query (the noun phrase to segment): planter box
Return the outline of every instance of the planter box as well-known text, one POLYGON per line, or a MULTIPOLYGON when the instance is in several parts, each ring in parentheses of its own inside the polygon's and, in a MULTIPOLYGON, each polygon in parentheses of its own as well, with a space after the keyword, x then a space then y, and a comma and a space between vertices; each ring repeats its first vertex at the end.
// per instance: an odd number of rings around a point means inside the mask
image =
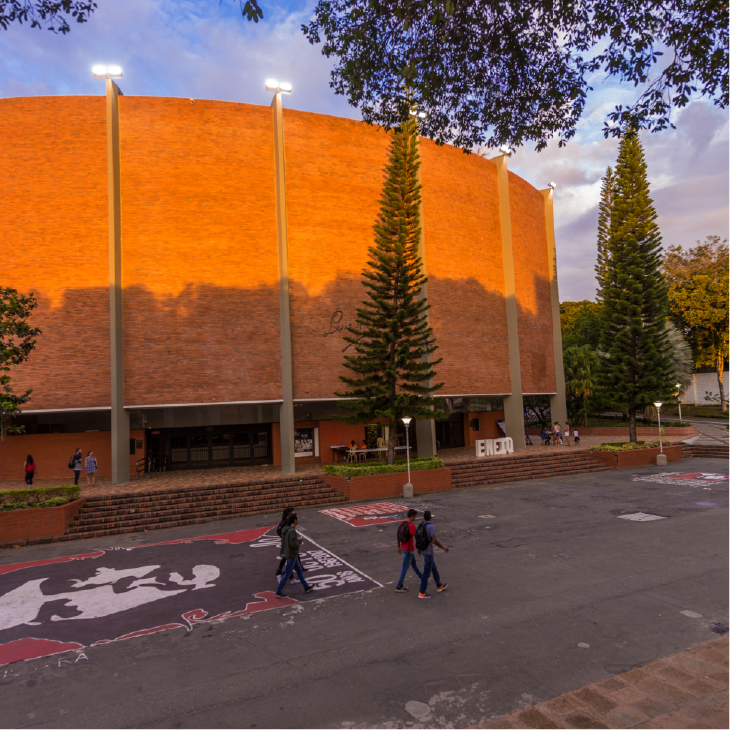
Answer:
MULTIPOLYGON (((379 498, 402 497, 403 487, 408 481, 407 471, 391 473, 352 477, 349 482, 346 477, 325 474, 323 478, 328 485, 347 496, 350 501, 366 501, 379 498)), ((414 494, 450 490, 452 485, 451 480, 451 468, 446 468, 421 470, 411 472, 411 482, 414 488, 414 494)))
MULTIPOLYGON (((608 427, 578 427, 580 436, 617 436, 624 437, 627 441, 629 437, 629 431, 628 426, 608 427)), ((668 437, 673 436, 681 436, 684 438, 698 434, 699 432, 694 426, 682 427, 673 427, 669 426, 664 428, 664 436, 668 437)), ((658 427, 637 426, 636 431, 638 440, 642 440, 646 437, 656 438, 660 435, 658 427)), ((526 434, 539 436, 541 432, 540 428, 531 427, 524 430, 526 434)), ((571 440, 572 438, 572 429, 571 427, 571 440)))
POLYGON ((0 543, 18 540, 57 536, 63 535, 75 516, 85 504, 86 499, 78 499, 61 506, 44 508, 33 508, 5 511, 0 512, 0 543))
MULTIPOLYGON (((661 453, 659 448, 637 449, 613 452, 605 451, 590 451, 591 456, 610 468, 622 468, 656 464, 656 456, 661 453)), ((668 462, 679 461, 682 459, 682 445, 664 447, 663 452, 666 456, 668 462)))

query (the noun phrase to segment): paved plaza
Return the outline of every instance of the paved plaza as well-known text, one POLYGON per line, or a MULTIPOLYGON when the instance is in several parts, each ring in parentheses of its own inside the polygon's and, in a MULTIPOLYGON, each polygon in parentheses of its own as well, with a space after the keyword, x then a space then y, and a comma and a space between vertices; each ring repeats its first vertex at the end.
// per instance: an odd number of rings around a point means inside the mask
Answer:
MULTIPOLYGON (((433 512, 437 535, 450 549, 447 555, 436 549, 436 561, 448 590, 419 601, 415 574, 408 574, 406 595, 394 592, 401 560, 395 549, 395 523, 354 523, 316 509, 299 512, 308 572, 319 589, 306 597, 300 584, 290 585, 281 606, 274 605, 276 551, 271 514, 156 532, 0 551, 0 637, 7 662, 2 668, 4 727, 390 727, 471 727, 536 706, 587 687, 628 674, 726 635, 728 623, 728 487, 726 463, 718 459, 697 459, 671 464, 459 490, 391 503, 433 512), (39 641, 67 643, 56 654, 39 641), (37 658, 26 658, 34 645, 37 658)), ((622 707, 636 710, 637 726, 677 711, 676 701, 624 696, 622 707)), ((679 690, 699 703, 707 689, 697 684, 679 690)), ((717 673, 708 683, 719 694, 717 673)))

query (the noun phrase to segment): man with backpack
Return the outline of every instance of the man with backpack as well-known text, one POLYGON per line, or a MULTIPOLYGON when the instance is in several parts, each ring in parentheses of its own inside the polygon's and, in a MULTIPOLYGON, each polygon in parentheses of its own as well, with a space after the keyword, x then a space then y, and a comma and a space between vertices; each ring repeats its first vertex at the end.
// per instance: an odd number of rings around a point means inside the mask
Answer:
POLYGON ((418 598, 423 599, 432 598, 426 591, 429 577, 432 573, 438 592, 443 592, 449 585, 441 582, 440 577, 434 559, 433 545, 435 544, 445 552, 449 551, 448 547, 443 546, 435 534, 435 528, 431 522, 432 515, 429 509, 424 512, 424 519, 419 525, 416 531, 415 538, 415 546, 419 554, 422 554, 424 558, 424 568, 422 576, 418 598))
POLYGON ((276 592, 277 598, 284 598, 285 594, 282 591, 293 571, 296 571, 298 577, 304 588, 304 593, 310 593, 315 589, 306 582, 299 559, 299 550, 304 539, 297 534, 296 527, 298 524, 298 517, 296 513, 293 513, 288 517, 286 526, 282 529, 281 538, 281 545, 282 555, 286 560, 286 567, 276 592))
POLYGON ((409 509, 407 513, 407 520, 402 521, 399 525, 397 532, 397 537, 398 553, 404 555, 401 571, 395 591, 401 593, 407 592, 409 589, 403 585, 404 580, 409 566, 413 568, 419 579, 422 579, 422 574, 418 568, 415 556, 415 550, 414 537, 416 533, 416 527, 414 522, 418 512, 414 509, 409 509))

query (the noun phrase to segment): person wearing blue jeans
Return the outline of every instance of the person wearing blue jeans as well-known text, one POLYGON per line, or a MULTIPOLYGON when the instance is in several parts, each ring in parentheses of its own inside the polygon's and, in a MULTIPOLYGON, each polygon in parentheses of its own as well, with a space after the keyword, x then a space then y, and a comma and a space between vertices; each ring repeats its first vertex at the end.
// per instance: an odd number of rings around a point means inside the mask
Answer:
POLYGON ((424 528, 429 539, 428 546, 424 549, 417 551, 424 556, 424 569, 422 575, 418 598, 423 599, 432 598, 426 591, 429 577, 432 573, 438 592, 442 592, 447 588, 448 584, 442 582, 439 575, 435 562, 433 549, 434 543, 445 552, 449 551, 448 547, 443 546, 435 534, 435 528, 431 521, 432 515, 429 509, 424 512, 424 528))
POLYGON ((297 534, 296 527, 298 524, 298 517, 296 513, 292 513, 287 520, 287 524, 282 530, 281 536, 282 542, 282 555, 286 560, 286 566, 280 582, 276 592, 276 596, 283 599, 286 595, 282 592, 293 571, 296 571, 298 577, 304 588, 304 593, 310 593, 315 589, 306 582, 299 559, 299 550, 304 539, 297 534))
POLYGON ((407 524, 410 536, 408 542, 402 544, 397 537, 398 553, 404 555, 401 571, 396 588, 396 592, 403 593, 409 590, 403 584, 408 568, 412 567, 420 580, 422 575, 417 565, 415 554, 414 536, 416 531, 416 527, 414 522, 418 512, 414 509, 409 509, 407 513, 407 524))

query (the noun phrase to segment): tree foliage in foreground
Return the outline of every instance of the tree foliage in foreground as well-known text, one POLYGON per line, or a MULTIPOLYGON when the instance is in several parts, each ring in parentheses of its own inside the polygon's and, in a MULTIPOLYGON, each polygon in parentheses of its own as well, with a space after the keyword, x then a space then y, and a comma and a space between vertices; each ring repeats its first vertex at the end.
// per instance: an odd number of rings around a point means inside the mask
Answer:
POLYGON ((613 184, 609 192, 604 185, 603 197, 611 199, 610 222, 604 241, 604 259, 595 266, 600 286, 597 297, 602 309, 602 323, 599 349, 602 353, 597 374, 597 384, 614 405, 628 413, 630 442, 636 442, 636 416, 655 400, 668 401, 676 388, 665 321, 668 308, 667 289, 662 272, 661 239, 649 188, 643 151, 637 134, 628 134, 621 139, 613 184))
POLYGON ((420 295, 422 286, 426 283, 418 250, 421 232, 420 221, 421 184, 417 181, 420 164, 417 123, 414 116, 394 133, 380 206, 380 220, 375 226, 375 246, 369 248, 369 258, 363 274, 363 284, 368 297, 357 311, 356 324, 349 326, 346 338, 357 354, 345 356, 344 364, 353 374, 341 379, 349 389, 335 394, 344 400, 337 404, 352 415, 342 419, 351 423, 365 423, 384 419, 389 425, 387 463, 393 465, 397 422, 404 416, 420 419, 446 418, 449 414, 432 410, 437 403, 433 393, 443 387, 443 383, 430 384, 437 375, 432 367, 440 363, 440 358, 429 363, 429 356, 438 349, 426 316, 430 305, 420 295))
POLYGON ((627 107, 617 106, 607 116, 603 134, 617 136, 629 129, 661 130, 671 126, 670 112, 687 104, 694 95, 705 96, 724 108, 728 102, 728 6, 726 0, 515 0, 496 3, 491 0, 318 0, 313 21, 302 27, 311 44, 323 42, 323 54, 335 60, 330 86, 361 111, 364 120, 390 128, 396 126, 407 110, 403 84, 413 90, 418 107, 428 114, 420 129, 425 136, 466 149, 535 142, 537 150, 544 148, 550 138, 557 137, 561 146, 574 135, 592 79, 621 81, 639 88, 634 102, 627 107))
POLYGON ((28 389, 23 395, 15 395, 10 385, 12 379, 7 373, 11 371, 11 367, 26 362, 35 346, 37 337, 42 331, 38 328, 31 327, 27 320, 37 305, 37 301, 32 292, 28 295, 24 295, 9 287, 0 287, 0 441, 4 441, 5 434, 23 433, 23 427, 11 425, 12 421, 21 413, 20 406, 28 402, 32 389, 28 389))
POLYGON ((687 337, 693 349, 695 368, 707 365, 716 368, 722 411, 727 412, 727 401, 723 379, 723 375, 728 355, 728 318, 730 314, 728 296, 729 279, 728 272, 728 241, 716 236, 708 236, 704 243, 698 241, 694 248, 685 251, 679 246, 671 246, 666 250, 663 266, 669 286, 670 316, 679 330, 687 337))
POLYGON ((46 28, 54 32, 65 34, 71 30, 69 20, 79 23, 87 22, 97 7, 97 3, 92 0, 0 0, 0 27, 7 30, 11 24, 16 22, 20 24, 29 23, 32 28, 46 28))

